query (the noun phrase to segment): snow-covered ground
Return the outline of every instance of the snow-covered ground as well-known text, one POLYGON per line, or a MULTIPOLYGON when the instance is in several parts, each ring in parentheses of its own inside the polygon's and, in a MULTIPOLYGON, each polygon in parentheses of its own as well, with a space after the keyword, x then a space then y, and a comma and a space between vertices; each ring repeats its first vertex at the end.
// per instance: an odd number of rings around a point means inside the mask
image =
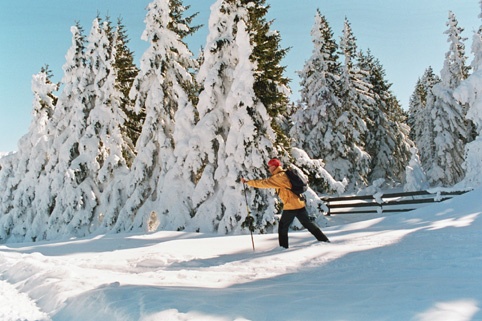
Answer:
POLYGON ((256 251, 252 251, 250 235, 224 236, 165 231, 146 235, 102 235, 90 238, 53 242, 0 245, 0 320, 90 320, 144 320, 207 320, 211 321, 238 320, 389 320, 454 321, 482 320, 482 203, 480 199, 482 190, 479 189, 448 201, 414 211, 339 225, 336 217, 331 218, 330 227, 322 228, 332 240, 331 244, 317 243, 308 232, 290 232, 291 249, 278 249, 276 234, 254 236, 256 251))

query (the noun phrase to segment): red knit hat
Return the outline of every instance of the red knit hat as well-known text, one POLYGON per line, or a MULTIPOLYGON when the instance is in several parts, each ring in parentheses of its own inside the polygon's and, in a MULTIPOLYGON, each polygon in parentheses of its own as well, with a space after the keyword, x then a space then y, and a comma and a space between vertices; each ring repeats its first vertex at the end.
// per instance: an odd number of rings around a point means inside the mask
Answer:
POLYGON ((281 166, 281 164, 280 160, 279 160, 275 158, 271 159, 268 163, 269 168, 270 167, 273 166, 277 167, 281 166))

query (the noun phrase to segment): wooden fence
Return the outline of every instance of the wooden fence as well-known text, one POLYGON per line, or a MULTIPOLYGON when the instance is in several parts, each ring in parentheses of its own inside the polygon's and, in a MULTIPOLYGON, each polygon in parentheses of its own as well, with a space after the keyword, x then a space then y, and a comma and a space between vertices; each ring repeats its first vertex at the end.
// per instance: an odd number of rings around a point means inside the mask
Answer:
POLYGON ((325 215, 328 216, 336 214, 358 214, 377 213, 404 212, 413 210, 427 205, 431 203, 444 201, 458 195, 466 193, 468 191, 443 192, 431 193, 427 191, 412 192, 392 193, 376 195, 356 196, 326 197, 322 198, 326 204, 329 210, 325 215))

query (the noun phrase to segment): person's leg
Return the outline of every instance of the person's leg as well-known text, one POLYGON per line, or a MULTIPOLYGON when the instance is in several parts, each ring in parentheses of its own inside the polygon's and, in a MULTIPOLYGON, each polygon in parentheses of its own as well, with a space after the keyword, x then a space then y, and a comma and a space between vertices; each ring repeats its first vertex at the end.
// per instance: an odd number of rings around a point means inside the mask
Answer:
POLYGON ((288 232, 289 228, 293 221, 295 217, 296 212, 294 211, 288 210, 284 210, 282 214, 279 224, 278 230, 279 240, 279 245, 285 248, 289 248, 288 236, 288 232))
POLYGON ((296 211, 296 217, 305 228, 315 236, 318 241, 327 242, 329 242, 329 240, 326 236, 316 224, 311 221, 305 207, 296 211))

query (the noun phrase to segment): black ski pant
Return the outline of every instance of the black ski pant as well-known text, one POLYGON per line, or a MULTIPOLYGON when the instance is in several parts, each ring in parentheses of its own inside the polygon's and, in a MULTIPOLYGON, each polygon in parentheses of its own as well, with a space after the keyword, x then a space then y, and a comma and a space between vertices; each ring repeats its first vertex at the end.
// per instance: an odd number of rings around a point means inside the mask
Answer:
POLYGON ((325 234, 324 234, 316 224, 311 221, 305 207, 304 207, 300 209, 290 210, 284 210, 281 217, 279 224, 278 232, 279 238, 279 245, 285 248, 289 248, 288 235, 288 231, 290 226, 296 217, 302 225, 310 232, 315 236, 318 241, 327 242, 329 241, 325 234))

